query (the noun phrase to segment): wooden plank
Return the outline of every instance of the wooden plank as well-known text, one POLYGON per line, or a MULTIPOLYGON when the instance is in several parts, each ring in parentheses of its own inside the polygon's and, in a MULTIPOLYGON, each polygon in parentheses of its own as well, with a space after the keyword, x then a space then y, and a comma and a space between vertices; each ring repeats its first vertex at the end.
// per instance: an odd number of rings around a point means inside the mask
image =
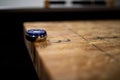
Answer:
MULTIPOLYGON (((93 44, 106 53, 112 55, 112 56, 116 55, 120 53, 120 49, 119 51, 120 47, 120 25, 119 27, 120 23, 119 21, 95 21, 93 22, 83 22, 79 25, 76 25, 77 29, 75 28, 73 29, 70 25, 70 29, 74 32, 75 32, 80 36, 81 36, 86 40, 87 40, 89 44, 93 44), (88 26, 87 28, 86 30, 86 26, 88 26)), ((77 22, 76 24, 78 24, 77 22)))
POLYGON ((119 57, 120 51, 120 39, 119 41, 120 33, 120 22, 119 20, 113 21, 107 20, 109 21, 73 21, 45 22, 25 22, 24 25, 24 31, 35 28, 42 28, 46 30, 47 30, 48 36, 47 40, 44 42, 36 42, 32 43, 28 41, 25 38, 25 42, 30 54, 34 64, 36 70, 40 79, 41 80, 119 80, 120 68, 119 70, 120 64, 120 55, 119 57), (61 40, 61 42, 58 41, 61 40))

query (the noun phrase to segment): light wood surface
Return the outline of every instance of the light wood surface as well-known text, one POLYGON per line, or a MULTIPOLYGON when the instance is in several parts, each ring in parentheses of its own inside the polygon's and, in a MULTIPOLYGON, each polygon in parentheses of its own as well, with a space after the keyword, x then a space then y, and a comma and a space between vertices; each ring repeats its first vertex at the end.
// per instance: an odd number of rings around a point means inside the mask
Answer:
POLYGON ((24 27, 25 31, 29 29, 38 28, 42 28, 46 30, 48 34, 47 40, 44 42, 36 42, 32 43, 28 41, 25 38, 25 42, 30 54, 32 60, 36 70, 40 79, 41 80, 120 80, 120 20, 97 20, 87 21, 83 20, 85 21, 64 21, 44 22, 26 22, 24 23, 24 27))

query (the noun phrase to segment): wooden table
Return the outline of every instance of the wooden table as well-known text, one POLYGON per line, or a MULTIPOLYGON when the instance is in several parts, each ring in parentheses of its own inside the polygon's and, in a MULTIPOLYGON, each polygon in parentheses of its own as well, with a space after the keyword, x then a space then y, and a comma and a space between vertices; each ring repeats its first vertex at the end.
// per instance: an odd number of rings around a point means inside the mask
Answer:
POLYGON ((24 25, 24 31, 35 28, 35 29, 42 28, 46 30, 47 30, 48 36, 46 41, 44 42, 36 42, 32 43, 28 41, 25 38, 25 42, 32 60, 36 70, 40 79, 41 80, 120 80, 120 20, 96 20, 88 21, 83 20, 85 21, 80 20, 82 21, 69 21, 39 22, 25 22, 24 25))

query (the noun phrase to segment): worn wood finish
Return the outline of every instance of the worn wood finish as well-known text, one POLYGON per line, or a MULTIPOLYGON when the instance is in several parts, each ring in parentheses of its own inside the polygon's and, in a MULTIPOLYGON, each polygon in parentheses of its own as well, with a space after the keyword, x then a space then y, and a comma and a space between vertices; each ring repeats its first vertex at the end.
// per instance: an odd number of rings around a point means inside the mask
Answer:
POLYGON ((110 20, 106 20, 102 21, 98 20, 97 21, 93 20, 95 21, 71 21, 41 22, 25 22, 24 25, 25 31, 29 29, 36 28, 42 28, 47 30, 48 36, 47 40, 44 42, 36 42, 32 43, 24 39, 32 59, 40 80, 120 80, 120 21, 118 20, 113 20, 115 21, 110 20))

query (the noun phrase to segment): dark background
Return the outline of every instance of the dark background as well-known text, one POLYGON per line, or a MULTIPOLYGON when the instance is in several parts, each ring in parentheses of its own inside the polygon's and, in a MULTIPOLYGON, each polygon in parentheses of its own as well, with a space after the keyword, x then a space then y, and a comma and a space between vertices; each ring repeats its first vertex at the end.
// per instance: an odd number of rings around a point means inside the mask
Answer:
POLYGON ((69 20, 104 20, 104 19, 113 20, 120 19, 120 11, 118 10, 106 10, 102 11, 66 11, 58 12, 60 11, 49 12, 51 11, 37 12, 38 11, 34 12, 17 12, 1 11, 0 14, 0 80, 26 80, 38 80, 38 77, 35 70, 29 55, 24 43, 23 34, 23 22, 31 21, 52 21, 69 20))

